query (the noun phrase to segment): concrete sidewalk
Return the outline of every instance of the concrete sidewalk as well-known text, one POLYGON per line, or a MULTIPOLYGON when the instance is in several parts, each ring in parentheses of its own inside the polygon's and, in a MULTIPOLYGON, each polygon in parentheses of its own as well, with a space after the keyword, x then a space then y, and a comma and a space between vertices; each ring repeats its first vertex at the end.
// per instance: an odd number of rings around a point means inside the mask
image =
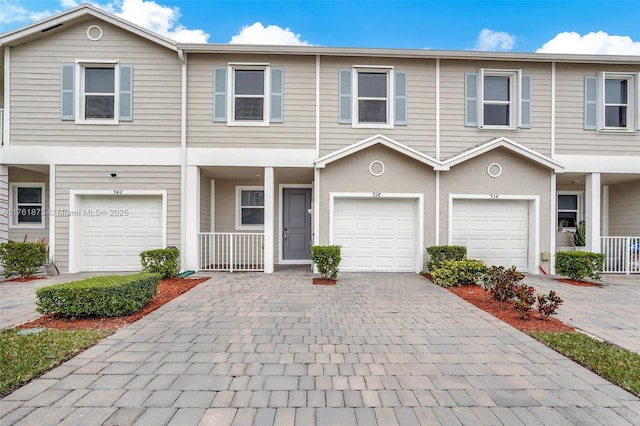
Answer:
POLYGON ((267 424, 289 425, 452 424, 608 424, 640 424, 640 400, 529 337, 415 274, 342 274, 337 287, 311 286, 311 274, 281 272, 270 275, 258 273, 216 274, 213 278, 1 400, 0 423, 25 425, 118 424, 228 425, 267 424))

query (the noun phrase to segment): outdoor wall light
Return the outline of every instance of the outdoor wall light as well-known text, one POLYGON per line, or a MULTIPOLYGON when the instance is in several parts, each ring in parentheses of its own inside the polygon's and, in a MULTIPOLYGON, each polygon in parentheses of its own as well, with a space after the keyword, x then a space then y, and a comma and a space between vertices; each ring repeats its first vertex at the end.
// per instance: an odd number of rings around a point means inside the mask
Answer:
POLYGON ((118 175, 116 173, 112 173, 110 174, 112 178, 114 178, 118 175))

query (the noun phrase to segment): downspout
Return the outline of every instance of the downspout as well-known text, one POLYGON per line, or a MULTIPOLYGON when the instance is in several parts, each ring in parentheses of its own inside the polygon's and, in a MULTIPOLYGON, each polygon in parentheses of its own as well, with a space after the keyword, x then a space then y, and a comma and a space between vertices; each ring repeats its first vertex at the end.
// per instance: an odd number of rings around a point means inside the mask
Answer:
POLYGON ((187 188, 186 179, 187 141, 187 63, 186 54, 179 48, 177 52, 181 67, 181 126, 180 141, 181 145, 180 154, 180 181, 181 185, 180 198, 180 253, 181 251, 180 262, 181 265, 187 265, 186 255, 185 257, 187 240, 186 231, 187 222, 186 217, 186 205, 185 201, 187 188))

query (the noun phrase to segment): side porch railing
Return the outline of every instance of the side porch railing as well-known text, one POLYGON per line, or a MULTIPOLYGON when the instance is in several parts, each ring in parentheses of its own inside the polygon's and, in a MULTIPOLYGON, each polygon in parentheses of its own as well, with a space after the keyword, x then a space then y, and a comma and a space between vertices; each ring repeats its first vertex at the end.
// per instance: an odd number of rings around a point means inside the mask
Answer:
POLYGON ((640 273, 640 237, 621 237, 603 236, 601 239, 601 253, 605 254, 603 273, 624 273, 628 274, 635 273, 640 273))
POLYGON ((264 233, 228 233, 216 232, 214 233, 199 233, 200 257, 199 271, 264 271, 264 233))

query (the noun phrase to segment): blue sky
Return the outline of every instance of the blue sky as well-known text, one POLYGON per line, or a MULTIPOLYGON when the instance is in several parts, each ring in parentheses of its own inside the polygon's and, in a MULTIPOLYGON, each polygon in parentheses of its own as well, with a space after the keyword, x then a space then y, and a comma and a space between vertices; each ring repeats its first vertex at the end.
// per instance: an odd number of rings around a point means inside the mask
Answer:
MULTIPOLYGON (((178 0, 90 0, 92 4, 168 37, 185 42, 291 44, 305 44, 329 46, 405 48, 456 50, 481 50, 527 52, 543 51, 561 53, 640 54, 640 0, 548 1, 521 0, 501 1, 477 0, 421 1, 359 1, 321 0, 312 1, 178 0)), ((9 31, 82 3, 77 0, 0 0, 0 32, 9 31)))

